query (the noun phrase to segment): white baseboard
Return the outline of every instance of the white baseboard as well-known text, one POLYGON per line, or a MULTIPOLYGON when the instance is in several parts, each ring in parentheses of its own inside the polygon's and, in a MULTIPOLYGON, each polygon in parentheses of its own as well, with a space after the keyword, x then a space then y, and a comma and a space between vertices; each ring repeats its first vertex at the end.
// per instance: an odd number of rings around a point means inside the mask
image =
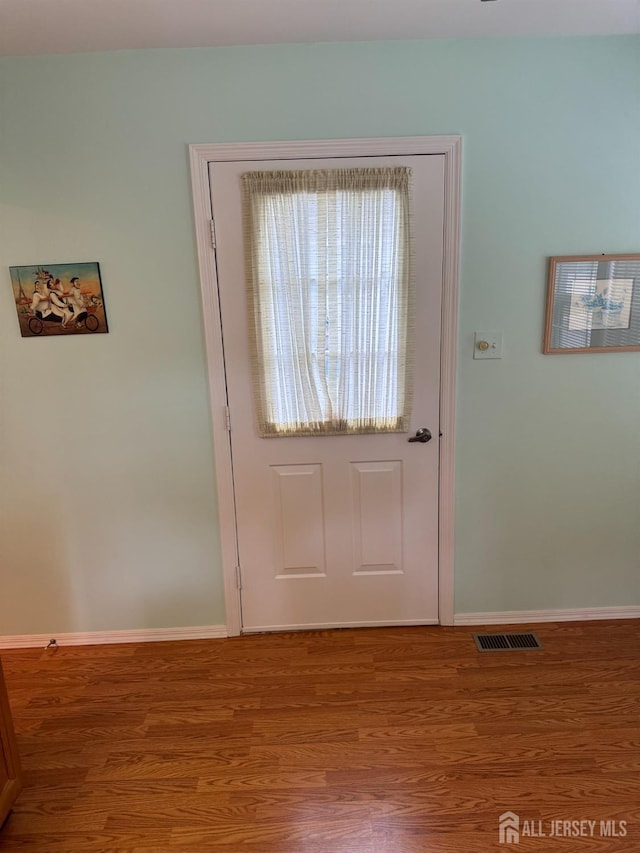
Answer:
MULTIPOLYGON (((54 636, 58 645, 94 645, 226 638, 228 634, 224 625, 160 629, 140 629, 92 632, 56 633, 0 636, 0 649, 44 648, 54 636)), ((622 606, 568 609, 459 613, 454 616, 454 626, 460 626, 526 624, 531 623, 628 619, 640 619, 640 606, 622 606)), ((288 626, 287 630, 295 630, 288 626)))
POLYGON ((538 623, 545 622, 585 621, 624 619, 640 619, 640 606, 619 606, 617 607, 601 607, 566 609, 463 613, 454 614, 454 626, 494 625, 538 623))
POLYGON ((0 649, 34 648, 44 648, 53 637, 59 646, 70 645, 92 645, 153 642, 202 639, 227 638, 227 628, 223 625, 207 626, 161 629, 138 629, 97 632, 58 633, 6 636, 0 636, 0 649))

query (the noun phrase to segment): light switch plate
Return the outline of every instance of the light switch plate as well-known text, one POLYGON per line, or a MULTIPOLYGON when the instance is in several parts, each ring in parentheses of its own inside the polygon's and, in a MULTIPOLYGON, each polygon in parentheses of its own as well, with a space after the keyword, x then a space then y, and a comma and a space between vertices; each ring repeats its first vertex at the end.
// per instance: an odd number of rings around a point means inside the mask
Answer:
POLYGON ((474 337, 474 359, 502 359, 503 341, 502 332, 498 331, 476 331, 474 337))

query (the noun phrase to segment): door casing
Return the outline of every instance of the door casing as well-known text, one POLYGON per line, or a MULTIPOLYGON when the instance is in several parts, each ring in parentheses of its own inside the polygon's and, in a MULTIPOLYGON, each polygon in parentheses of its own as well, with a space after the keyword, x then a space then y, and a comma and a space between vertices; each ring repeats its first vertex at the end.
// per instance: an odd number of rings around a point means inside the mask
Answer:
POLYGON ((459 136, 414 137, 250 143, 194 144, 189 146, 197 248, 201 289, 215 460, 222 563, 228 636, 238 636, 242 631, 232 463, 227 404, 223 343, 215 259, 215 245, 209 181, 209 162, 224 161, 293 159, 438 154, 445 156, 445 193, 440 394, 439 552, 439 603, 440 625, 452 625, 454 614, 454 508, 456 381, 460 253, 462 141, 459 136))

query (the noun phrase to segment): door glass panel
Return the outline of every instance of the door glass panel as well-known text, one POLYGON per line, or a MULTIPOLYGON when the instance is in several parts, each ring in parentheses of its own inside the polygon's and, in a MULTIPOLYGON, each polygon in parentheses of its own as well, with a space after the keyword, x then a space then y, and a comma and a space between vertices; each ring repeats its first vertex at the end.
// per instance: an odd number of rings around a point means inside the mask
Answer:
POLYGON ((249 307, 252 319, 254 384, 260 436, 277 436, 393 432, 406 431, 410 414, 413 294, 410 234, 409 167, 324 170, 253 172, 242 175, 249 307))

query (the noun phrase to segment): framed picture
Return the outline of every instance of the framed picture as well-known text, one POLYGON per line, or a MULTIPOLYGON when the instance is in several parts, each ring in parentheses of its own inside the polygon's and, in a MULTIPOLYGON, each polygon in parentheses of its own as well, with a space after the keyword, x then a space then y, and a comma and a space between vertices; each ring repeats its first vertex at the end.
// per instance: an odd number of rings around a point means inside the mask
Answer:
POLYGON ((640 351, 640 254, 603 255, 595 255, 550 257, 546 317, 543 352, 549 354, 640 351))
POLYGON ((99 264, 94 262, 9 267, 20 329, 22 337, 40 337, 108 333, 108 327, 99 264))

